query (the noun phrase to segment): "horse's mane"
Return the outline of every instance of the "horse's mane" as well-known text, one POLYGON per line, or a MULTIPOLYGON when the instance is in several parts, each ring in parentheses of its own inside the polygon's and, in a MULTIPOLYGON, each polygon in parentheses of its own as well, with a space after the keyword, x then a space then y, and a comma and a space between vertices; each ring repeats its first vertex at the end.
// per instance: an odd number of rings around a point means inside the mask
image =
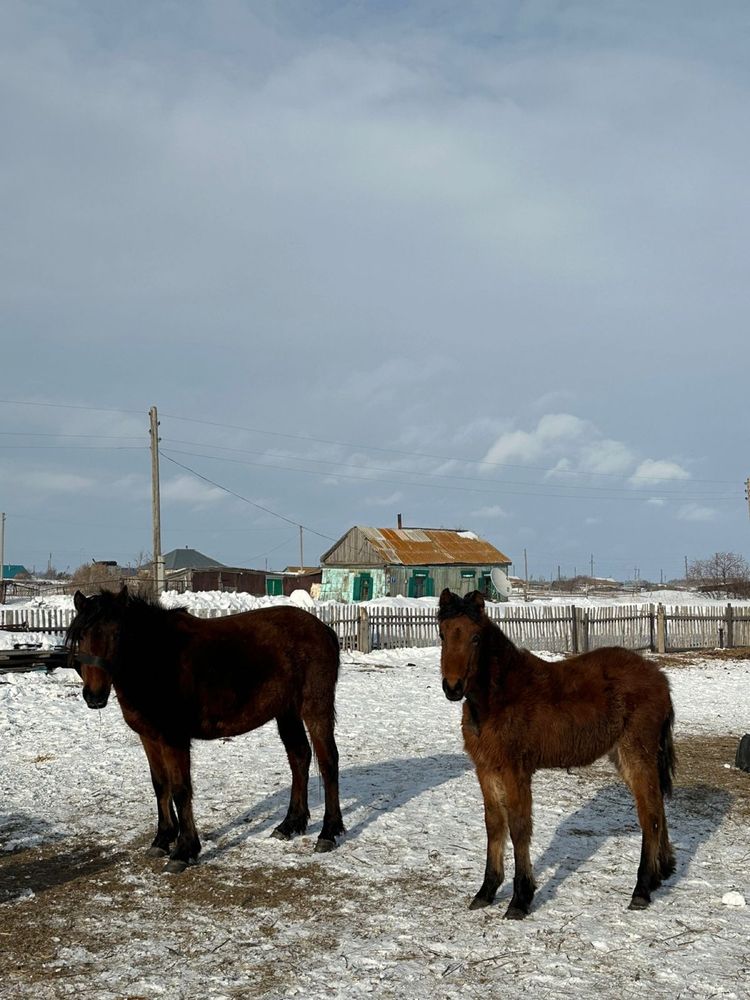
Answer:
POLYGON ((124 595, 101 589, 99 593, 90 597, 83 608, 77 613, 66 632, 65 644, 71 646, 79 642, 83 634, 99 623, 127 621, 144 629, 158 627, 172 622, 185 612, 183 608, 165 609, 155 600, 129 594, 124 595))

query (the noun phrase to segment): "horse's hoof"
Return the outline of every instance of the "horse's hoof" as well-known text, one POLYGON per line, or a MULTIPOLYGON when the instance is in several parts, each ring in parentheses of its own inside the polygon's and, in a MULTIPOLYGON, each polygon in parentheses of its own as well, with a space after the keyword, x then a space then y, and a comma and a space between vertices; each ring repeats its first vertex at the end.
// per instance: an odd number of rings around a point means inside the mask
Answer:
POLYGON ((491 901, 481 896, 477 895, 472 901, 469 907, 470 910, 475 910, 487 907, 491 905, 491 901))
POLYGON ((283 841, 289 841, 292 839, 291 835, 285 832, 279 827, 276 827, 270 835, 271 838, 283 841))
POLYGON ((630 910, 644 910, 649 906, 650 900, 641 896, 633 896, 628 908, 630 910))
POLYGON ((316 853, 328 853, 336 848, 336 844, 335 840, 319 838, 316 843, 314 851, 316 853))
POLYGON ((167 873, 174 874, 180 874, 190 865, 195 863, 195 861, 185 861, 181 859, 174 858, 169 860, 169 861, 163 870, 167 873))
POLYGON ((527 916, 527 912, 517 907, 509 906, 504 915, 504 919, 513 920, 523 920, 527 916))
POLYGON ((169 852, 165 849, 161 848, 157 846, 151 846, 146 853, 146 857, 151 858, 161 858, 165 857, 169 852))

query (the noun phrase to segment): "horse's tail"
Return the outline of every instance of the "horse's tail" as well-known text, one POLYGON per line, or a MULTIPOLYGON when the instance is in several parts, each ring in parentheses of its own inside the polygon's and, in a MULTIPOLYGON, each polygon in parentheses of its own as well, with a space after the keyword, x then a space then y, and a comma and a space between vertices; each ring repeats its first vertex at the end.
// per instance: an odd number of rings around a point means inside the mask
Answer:
POLYGON ((676 756, 673 737, 674 710, 671 704, 669 711, 662 725, 657 758, 660 786, 663 797, 668 797, 672 796, 676 765, 676 756))

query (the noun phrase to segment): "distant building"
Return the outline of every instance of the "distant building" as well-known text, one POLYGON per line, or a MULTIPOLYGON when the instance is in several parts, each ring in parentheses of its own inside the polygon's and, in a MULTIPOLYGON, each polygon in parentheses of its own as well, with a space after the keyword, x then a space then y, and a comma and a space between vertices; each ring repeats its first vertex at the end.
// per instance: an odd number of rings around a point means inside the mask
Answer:
POLYGON ((165 572, 189 569, 206 569, 223 567, 222 563, 192 548, 186 547, 173 550, 163 556, 165 572))
POLYGON ((20 576, 28 576, 30 575, 28 571, 23 565, 15 564, 3 564, 2 579, 10 580, 20 576))
POLYGON ((471 531, 400 527, 395 529, 354 526, 321 557, 322 577, 320 600, 359 601, 391 596, 420 597, 436 596, 446 587, 461 595, 477 589, 493 600, 506 600, 511 587, 507 582, 511 560, 495 547, 471 531))

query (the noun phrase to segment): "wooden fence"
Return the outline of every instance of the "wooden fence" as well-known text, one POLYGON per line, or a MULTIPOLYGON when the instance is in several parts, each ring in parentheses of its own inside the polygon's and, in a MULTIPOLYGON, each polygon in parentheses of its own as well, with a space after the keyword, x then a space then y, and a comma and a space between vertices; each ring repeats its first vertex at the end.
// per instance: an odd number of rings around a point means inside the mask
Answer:
MULTIPOLYGON (((723 647, 750 647, 750 606, 721 606, 607 605, 588 607, 522 604, 487 604, 488 613, 517 645, 530 649, 554 652, 580 652, 608 645, 621 645, 632 649, 664 652, 723 647)), ((376 649, 433 646, 439 644, 435 607, 382 607, 377 605, 324 603, 316 606, 312 611, 336 631, 343 649, 367 652, 376 649)), ((57 633, 61 641, 74 613, 72 609, 0 609, 0 629, 18 633, 57 633)), ((196 613, 201 617, 220 617, 231 612, 218 609, 206 609, 196 613)))

